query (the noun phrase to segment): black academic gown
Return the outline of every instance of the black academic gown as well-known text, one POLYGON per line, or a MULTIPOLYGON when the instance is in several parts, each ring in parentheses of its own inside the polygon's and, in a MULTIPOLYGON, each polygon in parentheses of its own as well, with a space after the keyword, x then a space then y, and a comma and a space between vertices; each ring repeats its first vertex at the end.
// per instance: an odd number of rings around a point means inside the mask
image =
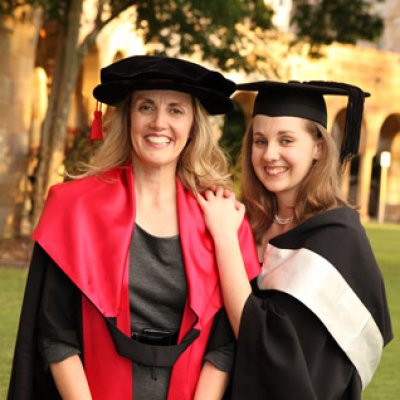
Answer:
POLYGON ((383 346, 393 338, 383 281, 363 228, 355 211, 346 207, 329 211, 313 217, 292 230, 271 240, 265 261, 268 273, 259 276, 254 292, 248 299, 244 308, 239 333, 232 391, 232 398, 236 400, 313 400, 360 399, 362 389, 372 372, 363 363, 364 354, 368 361, 377 363, 383 346), (362 320, 361 325, 367 321, 374 345, 365 346, 363 326, 358 336, 357 324, 352 322, 358 318, 360 314, 373 317, 362 320), (325 269, 328 273, 325 277, 318 272, 325 269), (345 304, 340 305, 341 299, 345 299, 345 304), (355 344, 346 344, 353 339, 355 344), (349 326, 339 326, 347 322, 349 326), (316 296, 310 295, 319 292, 316 296))
POLYGON ((79 291, 56 265, 40 246, 36 244, 32 256, 27 282, 16 343, 13 365, 8 395, 7 399, 34 400, 61 399, 55 386, 49 369, 43 361, 39 353, 39 335, 42 330, 54 340, 79 349, 83 348, 81 311, 81 296, 79 291))

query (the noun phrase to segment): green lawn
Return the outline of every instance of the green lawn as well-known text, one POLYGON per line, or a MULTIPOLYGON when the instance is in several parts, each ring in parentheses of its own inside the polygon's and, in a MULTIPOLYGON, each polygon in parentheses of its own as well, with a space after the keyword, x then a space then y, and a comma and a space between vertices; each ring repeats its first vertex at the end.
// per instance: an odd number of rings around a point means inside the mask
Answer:
MULTIPOLYGON (((382 361, 375 377, 363 396, 363 400, 394 400, 399 398, 400 388, 400 341, 399 337, 400 325, 400 225, 381 225, 367 224, 366 229, 385 278, 387 293, 390 307, 395 338, 384 351, 382 361)), ((5 398, 7 389, 14 343, 26 274, 26 269, 2 268, 0 270, 0 399, 5 398)))
POLYGON ((0 270, 0 399, 5 399, 8 385, 10 370, 10 365, 13 355, 15 338, 18 322, 24 287, 27 273, 27 269, 13 268, 5 268, 1 267, 0 270))
POLYGON ((381 363, 377 372, 373 380, 365 392, 362 400, 394 400, 399 398, 400 388, 400 280, 400 225, 379 225, 367 224, 366 229, 379 264, 382 270, 384 276, 391 315, 394 334, 394 340, 388 345, 384 351, 381 363))

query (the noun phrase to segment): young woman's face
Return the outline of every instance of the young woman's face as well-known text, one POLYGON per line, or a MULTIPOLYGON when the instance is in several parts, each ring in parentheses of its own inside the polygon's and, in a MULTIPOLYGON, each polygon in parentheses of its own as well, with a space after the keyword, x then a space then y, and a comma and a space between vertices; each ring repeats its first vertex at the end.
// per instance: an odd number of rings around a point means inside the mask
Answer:
POLYGON ((264 115, 255 115, 253 123, 252 163, 256 174, 258 178, 267 190, 276 194, 278 201, 281 199, 287 204, 293 206, 299 185, 307 175, 312 165, 313 160, 317 160, 320 156, 321 150, 321 140, 316 141, 306 129, 305 119, 294 117, 271 117, 264 115))
POLYGON ((131 105, 131 136, 133 151, 133 159, 136 166, 139 165, 158 168, 166 166, 176 168, 179 157, 188 140, 194 119, 194 110, 192 98, 189 94, 174 91, 160 90, 140 90, 133 93, 131 105))

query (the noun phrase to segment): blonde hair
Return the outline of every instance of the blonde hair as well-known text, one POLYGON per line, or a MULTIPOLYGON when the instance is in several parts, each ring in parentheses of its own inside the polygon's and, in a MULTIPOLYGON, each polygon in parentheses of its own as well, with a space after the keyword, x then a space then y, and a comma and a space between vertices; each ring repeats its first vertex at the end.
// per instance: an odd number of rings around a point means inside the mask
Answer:
MULTIPOLYGON (((198 100, 194 97, 194 121, 189 139, 179 158, 177 166, 177 173, 184 187, 195 193, 214 185, 220 185, 227 188, 231 188, 231 180, 228 171, 228 162, 215 137, 208 114, 198 100)), ((132 162, 132 147, 130 129, 131 94, 116 107, 111 112, 104 125, 105 137, 104 141, 95 154, 90 164, 82 164, 84 172, 72 178, 80 178, 95 175, 101 175, 112 168, 124 166, 132 162)))
MULTIPOLYGON (((320 212, 348 204, 341 193, 340 186, 340 170, 338 160, 338 151, 332 137, 322 125, 310 120, 304 119, 306 129, 316 141, 321 139, 321 155, 319 159, 315 160, 307 175, 300 184, 294 206, 294 219, 296 223, 300 223, 314 215, 320 212)), ((244 139, 242 150, 242 200, 245 205, 257 244, 261 242, 262 236, 271 224, 273 219, 273 215, 277 213, 277 204, 275 194, 267 190, 256 175, 252 163, 253 132, 251 123, 244 139)))

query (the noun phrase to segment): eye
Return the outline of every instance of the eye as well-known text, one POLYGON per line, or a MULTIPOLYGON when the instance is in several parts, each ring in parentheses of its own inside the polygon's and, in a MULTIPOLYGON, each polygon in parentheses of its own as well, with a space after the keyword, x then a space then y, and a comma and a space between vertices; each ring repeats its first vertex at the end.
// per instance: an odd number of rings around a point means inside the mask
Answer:
POLYGON ((170 113, 173 114, 177 115, 184 114, 184 110, 182 108, 178 107, 171 107, 170 109, 170 113))
POLYGON ((148 102, 144 102, 139 104, 138 105, 138 110, 145 113, 150 113, 150 112, 154 111, 154 105, 148 102))
POLYGON ((289 145, 295 141, 291 138, 283 137, 285 138, 281 138, 281 141, 280 139, 281 144, 285 146, 288 145, 289 145))
POLYGON ((264 146, 268 144, 268 141, 266 139, 260 138, 254 138, 253 143, 255 145, 260 146, 264 146))

